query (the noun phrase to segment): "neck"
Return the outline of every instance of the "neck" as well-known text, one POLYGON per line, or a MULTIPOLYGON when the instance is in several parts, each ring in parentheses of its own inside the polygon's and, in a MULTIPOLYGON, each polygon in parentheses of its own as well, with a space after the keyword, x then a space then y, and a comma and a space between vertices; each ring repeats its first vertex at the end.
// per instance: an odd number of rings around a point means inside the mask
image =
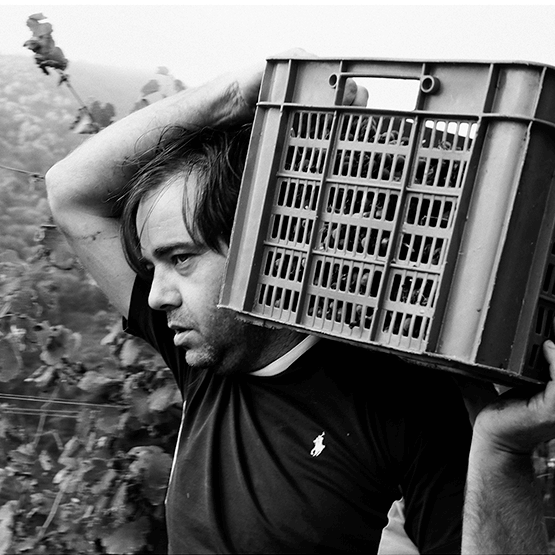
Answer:
POLYGON ((251 367, 250 371, 255 371, 267 366, 288 352, 304 340, 307 336, 301 333, 284 329, 270 329, 266 328, 267 336, 261 349, 258 343, 258 349, 253 350, 254 353, 258 351, 258 355, 251 360, 251 367))

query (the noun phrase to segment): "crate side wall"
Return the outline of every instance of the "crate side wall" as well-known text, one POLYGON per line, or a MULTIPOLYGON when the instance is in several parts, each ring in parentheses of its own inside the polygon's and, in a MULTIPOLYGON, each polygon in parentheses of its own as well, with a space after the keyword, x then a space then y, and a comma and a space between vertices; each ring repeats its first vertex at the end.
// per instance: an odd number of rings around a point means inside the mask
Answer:
MULTIPOLYGON (((509 368, 509 361, 514 350, 519 348, 518 342, 527 343, 527 336, 521 337, 516 335, 519 319, 525 315, 524 303, 537 304, 539 284, 543 279, 545 263, 549 254, 550 242, 541 242, 545 212, 550 209, 549 199, 553 173, 555 168, 555 145, 552 135, 539 126, 531 127, 529 143, 517 193, 512 209, 511 219, 501 259, 497 271, 496 279, 476 361, 481 364, 508 369, 513 372, 520 373, 525 369, 518 363, 509 368)), ((550 237, 551 229, 545 231, 550 237)), ((531 321, 528 326, 534 327, 531 321)))
POLYGON ((437 94, 424 95, 423 109, 431 112, 435 111, 456 114, 481 114, 485 103, 489 88, 491 68, 488 64, 475 65, 471 64, 427 64, 428 73, 438 79, 440 84, 440 88, 437 94))
POLYGON ((521 66, 515 67, 502 65, 499 69, 498 80, 495 98, 491 111, 502 115, 519 116, 529 119, 534 117, 538 99, 541 90, 542 74, 541 68, 521 66))
POLYGON ((497 121, 489 123, 484 141, 460 248, 438 341, 437 353, 473 363, 475 359, 483 327, 483 320, 487 312, 493 286, 492 279, 496 274, 512 203, 518 185, 526 136, 526 126, 515 122, 497 121))
POLYGON ((340 62, 324 62, 320 63, 295 61, 296 77, 292 93, 291 102, 307 106, 311 106, 315 105, 332 107, 335 103, 336 93, 335 87, 330 82, 330 76, 334 75, 340 72, 341 65, 340 62))
POLYGON ((544 76, 536 110, 536 118, 552 123, 555 123, 555 70, 546 67, 544 70, 544 76))
POLYGON ((279 152, 280 110, 258 110, 249 149, 256 148, 257 156, 247 156, 245 171, 237 206, 226 268, 226 273, 220 297, 220 304, 233 309, 244 310, 254 295, 254 280, 258 274, 258 269, 261 265, 260 242, 260 234, 264 232, 268 218, 266 206, 268 197, 272 192, 269 186, 271 170, 274 164, 275 153, 279 152))

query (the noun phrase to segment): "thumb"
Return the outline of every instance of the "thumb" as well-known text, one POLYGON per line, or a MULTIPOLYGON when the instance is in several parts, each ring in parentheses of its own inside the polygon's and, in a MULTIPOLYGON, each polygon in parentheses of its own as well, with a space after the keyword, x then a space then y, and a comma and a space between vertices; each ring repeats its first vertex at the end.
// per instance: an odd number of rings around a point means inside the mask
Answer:
POLYGON ((550 376, 551 380, 555 381, 555 343, 551 340, 546 340, 543 345, 543 352, 546 359, 549 365, 550 376))

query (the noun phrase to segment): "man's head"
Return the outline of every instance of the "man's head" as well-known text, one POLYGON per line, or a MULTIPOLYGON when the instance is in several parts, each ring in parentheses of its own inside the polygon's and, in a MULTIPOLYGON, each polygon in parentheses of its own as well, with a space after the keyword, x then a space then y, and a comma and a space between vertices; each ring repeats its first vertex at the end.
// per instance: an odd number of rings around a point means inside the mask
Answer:
POLYGON ((202 183, 193 198, 184 186, 181 205, 186 227, 194 241, 219 253, 229 243, 250 133, 250 125, 234 129, 226 130, 204 129, 193 131, 181 128, 170 128, 163 136, 158 146, 141 159, 130 162, 140 167, 119 200, 122 208, 122 237, 125 253, 131 266, 141 275, 145 271, 140 241, 140 232, 135 224, 139 205, 146 195, 167 185, 168 181, 178 176, 185 185, 191 174, 195 174, 202 183))
POLYGON ((210 369, 219 373, 229 373, 254 370, 270 362, 300 339, 296 334, 251 325, 241 321, 231 311, 217 308, 248 139, 248 128, 226 133, 207 131, 192 136, 172 137, 167 146, 141 169, 126 199, 123 215, 123 242, 129 262, 139 273, 150 274, 152 281, 149 303, 152 308, 166 312, 169 327, 175 331, 174 343, 184 349, 187 362, 193 367, 210 369))

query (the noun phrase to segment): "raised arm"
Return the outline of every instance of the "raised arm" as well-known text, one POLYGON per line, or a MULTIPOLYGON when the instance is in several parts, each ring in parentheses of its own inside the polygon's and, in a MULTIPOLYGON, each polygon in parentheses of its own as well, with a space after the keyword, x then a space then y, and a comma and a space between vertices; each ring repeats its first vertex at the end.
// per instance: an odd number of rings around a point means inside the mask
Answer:
POLYGON ((194 128, 202 126, 220 126, 248 121, 252 116, 258 93, 263 68, 262 64, 237 75, 225 75, 199 87, 188 89, 135 112, 113 124, 88 140, 67 157, 53 166, 46 175, 47 192, 54 219, 84 265, 115 307, 123 315, 127 317, 131 292, 135 274, 127 263, 120 243, 119 222, 114 213, 115 198, 133 174, 132 168, 123 169, 123 161, 143 153, 156 144, 163 130, 172 124, 194 128))
POLYGON ((537 486, 532 459, 533 451, 537 445, 555 438, 555 345, 548 341, 544 347, 544 353, 550 365, 551 378, 544 390, 531 396, 526 395, 502 397, 479 413, 475 424, 469 462, 463 529, 463 553, 481 554, 506 554, 511 553, 530 554, 549 553, 542 500, 537 486))
MULTIPOLYGON (((127 317, 132 287, 136 275, 127 263, 119 238, 120 224, 114 211, 115 199, 134 173, 132 167, 123 168, 124 161, 143 154, 156 145, 163 131, 173 125, 192 128, 235 125, 252 120, 264 68, 264 62, 235 74, 224 75, 200 87, 188 89, 135 112, 113 124, 88 140, 71 154, 51 168, 46 175, 48 196, 55 221, 70 243, 83 264, 120 313, 127 317)), ((352 80, 348 80, 343 101, 347 104, 365 105, 368 95, 367 91, 352 80)), ((314 57, 303 50, 296 48, 282 54, 288 57, 314 57)))

